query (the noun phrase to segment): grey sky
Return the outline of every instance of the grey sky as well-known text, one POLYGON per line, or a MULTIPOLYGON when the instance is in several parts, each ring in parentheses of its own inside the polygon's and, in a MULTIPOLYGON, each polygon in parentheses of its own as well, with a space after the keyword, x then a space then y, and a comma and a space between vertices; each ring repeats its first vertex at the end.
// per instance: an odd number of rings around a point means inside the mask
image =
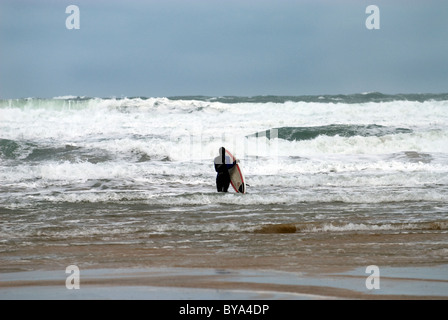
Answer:
POLYGON ((448 1, 362 0, 321 1, 265 0, 154 0, 150 1, 22 0, 1 0, 0 5, 0 98, 47 97, 66 95, 94 96, 98 97, 200 95, 218 96, 227 95, 271 95, 343 94, 373 91, 388 93, 435 93, 448 91, 448 1), (369 4, 376 4, 380 10, 380 30, 369 30, 364 26, 368 15, 364 12, 369 4), (68 15, 64 10, 72 3, 80 8, 80 30, 68 30, 64 24, 68 15))

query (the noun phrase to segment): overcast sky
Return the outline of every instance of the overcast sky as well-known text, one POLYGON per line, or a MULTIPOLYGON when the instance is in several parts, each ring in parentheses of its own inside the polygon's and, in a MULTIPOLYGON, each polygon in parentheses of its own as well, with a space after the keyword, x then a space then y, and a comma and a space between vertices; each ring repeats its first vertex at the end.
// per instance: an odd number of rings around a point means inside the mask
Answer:
POLYGON ((385 93, 433 93, 448 92, 448 0, 326 0, 145 0, 103 0, 0 0, 0 98, 49 97, 69 95, 98 97, 202 95, 221 96, 345 94, 377 91, 385 93), (366 29, 366 7, 373 4, 380 9, 380 30, 366 29), (65 12, 68 5, 78 5, 80 12, 80 29, 66 29, 66 19, 71 15, 65 12))

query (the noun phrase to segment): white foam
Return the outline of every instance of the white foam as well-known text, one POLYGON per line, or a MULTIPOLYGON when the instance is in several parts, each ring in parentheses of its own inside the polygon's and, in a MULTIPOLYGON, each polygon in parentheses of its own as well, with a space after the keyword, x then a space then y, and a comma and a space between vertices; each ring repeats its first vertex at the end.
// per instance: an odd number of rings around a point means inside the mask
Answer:
POLYGON ((223 132, 234 135, 248 135, 259 131, 277 127, 312 126, 337 123, 348 124, 372 124, 401 127, 447 126, 448 120, 446 109, 448 102, 414 102, 400 101, 385 103, 347 104, 330 104, 297 102, 273 103, 255 103, 225 104, 218 102, 171 100, 165 98, 137 99, 93 99, 77 101, 65 100, 30 100, 21 108, 2 108, 3 127, 18 124, 17 130, 8 138, 23 137, 35 138, 40 137, 64 137, 68 139, 76 137, 102 133, 108 136, 112 132, 145 134, 157 131, 170 135, 174 128, 180 128, 189 130, 200 126, 208 136, 220 136, 223 132))
POLYGON ((289 102, 281 103, 249 103, 227 104, 218 102, 187 100, 170 100, 166 98, 104 99, 67 100, 68 96, 50 100, 29 99, 22 101, 20 107, 13 106, 13 102, 2 104, 1 138, 13 140, 21 146, 19 158, 3 162, 11 165, 0 166, 1 190, 14 189, 18 196, 27 195, 27 190, 40 189, 46 201, 119 201, 123 199, 148 199, 148 203, 179 205, 223 203, 237 203, 242 205, 296 203, 303 201, 317 201, 370 202, 419 200, 442 201, 446 194, 446 188, 432 188, 437 185, 447 185, 448 167, 448 102, 444 101, 368 103, 360 104, 289 102), (362 137, 320 136, 312 140, 292 141, 262 137, 245 137, 257 132, 282 127, 305 127, 338 124, 371 124, 412 129, 409 133, 362 137), (240 159, 247 179, 252 188, 248 197, 222 197, 218 199, 205 192, 214 191, 214 171, 212 161, 223 144, 240 159), (34 162, 26 160, 34 149, 63 149, 67 144, 89 156, 66 160, 57 158, 34 162), (76 189, 91 188, 91 182, 108 180, 109 194, 98 192, 87 193, 67 191, 69 187, 76 189), (175 197, 153 191, 163 184, 175 197), (87 162, 88 157, 106 154, 98 163, 87 162), (396 157, 411 150, 417 157, 396 157), (272 190, 280 191, 275 195, 265 195, 272 190), (117 192, 120 188, 129 189, 128 193, 117 192), (182 196, 184 192, 194 196, 182 196), (51 192, 68 193, 58 195, 51 192))
POLYGON ((71 100, 81 98, 86 98, 84 97, 80 97, 72 95, 67 95, 63 96, 57 96, 52 99, 59 100, 71 100))

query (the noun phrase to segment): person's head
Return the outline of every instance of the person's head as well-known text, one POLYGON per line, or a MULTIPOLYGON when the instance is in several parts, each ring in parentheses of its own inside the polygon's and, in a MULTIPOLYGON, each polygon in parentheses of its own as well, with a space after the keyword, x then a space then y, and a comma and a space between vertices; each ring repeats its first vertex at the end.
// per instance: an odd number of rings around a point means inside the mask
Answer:
POLYGON ((220 147, 219 149, 219 153, 222 157, 223 154, 225 154, 225 148, 224 147, 220 147))

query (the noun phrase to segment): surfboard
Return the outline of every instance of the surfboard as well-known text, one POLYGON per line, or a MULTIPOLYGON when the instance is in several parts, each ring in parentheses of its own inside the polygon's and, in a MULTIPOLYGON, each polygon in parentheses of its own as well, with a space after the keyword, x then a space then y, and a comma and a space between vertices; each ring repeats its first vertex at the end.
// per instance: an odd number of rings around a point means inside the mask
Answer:
MULTIPOLYGON (((229 172, 232 186, 237 193, 240 193, 245 194, 246 192, 246 185, 244 176, 240 165, 238 163, 230 169, 229 172)), ((226 153, 230 158, 232 162, 235 161, 235 157, 226 149, 226 153)))

